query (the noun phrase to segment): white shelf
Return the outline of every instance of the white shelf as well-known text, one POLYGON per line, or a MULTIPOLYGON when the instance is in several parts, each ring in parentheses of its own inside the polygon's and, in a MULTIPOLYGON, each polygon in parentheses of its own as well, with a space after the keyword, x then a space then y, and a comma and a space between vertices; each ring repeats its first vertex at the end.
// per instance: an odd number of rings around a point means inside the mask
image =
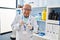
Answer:
POLYGON ((46 22, 47 21, 39 20, 38 21, 46 22))
POLYGON ((58 24, 59 24, 59 21, 53 20, 47 20, 47 23, 58 24))

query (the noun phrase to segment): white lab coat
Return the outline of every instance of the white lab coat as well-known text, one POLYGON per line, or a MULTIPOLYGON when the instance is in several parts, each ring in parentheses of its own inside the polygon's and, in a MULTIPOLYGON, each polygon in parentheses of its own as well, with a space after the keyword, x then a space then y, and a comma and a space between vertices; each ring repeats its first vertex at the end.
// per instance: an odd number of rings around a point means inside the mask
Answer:
POLYGON ((24 20, 22 18, 23 15, 18 15, 15 19, 12 25, 13 28, 16 32, 16 40, 32 40, 33 36, 32 38, 32 34, 33 32, 37 33, 38 31, 38 27, 37 22, 36 22, 34 17, 33 16, 29 16, 27 23, 27 24, 30 23, 32 25, 33 29, 31 32, 30 30, 27 26, 26 29, 26 31, 24 31, 24 28, 20 26, 20 22, 19 24, 20 20, 24 20))

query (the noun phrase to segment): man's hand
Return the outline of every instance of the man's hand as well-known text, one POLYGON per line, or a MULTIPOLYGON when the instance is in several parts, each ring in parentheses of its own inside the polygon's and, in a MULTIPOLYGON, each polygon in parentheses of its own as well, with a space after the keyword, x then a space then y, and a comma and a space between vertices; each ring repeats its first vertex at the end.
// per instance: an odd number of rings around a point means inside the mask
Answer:
POLYGON ((23 26, 24 24, 24 23, 21 19, 20 21, 20 25, 23 26))
POLYGON ((32 26, 29 24, 27 25, 29 29, 32 29, 32 26))

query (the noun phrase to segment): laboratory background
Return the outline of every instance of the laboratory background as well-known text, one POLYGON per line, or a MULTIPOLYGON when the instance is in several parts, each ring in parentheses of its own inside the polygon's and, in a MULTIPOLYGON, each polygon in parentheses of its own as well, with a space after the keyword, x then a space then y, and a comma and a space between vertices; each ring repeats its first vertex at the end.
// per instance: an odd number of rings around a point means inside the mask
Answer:
MULTIPOLYGON (((12 34, 12 30, 13 31, 11 27, 11 25, 17 15, 21 15, 22 11, 22 6, 23 8, 24 4, 30 4, 32 6, 31 10, 32 8, 31 15, 36 18, 34 19, 37 21, 38 27, 38 34, 33 34, 34 40, 60 40, 60 0, 0 0, 0 40, 16 40, 14 38, 12 39, 10 38, 12 34), (19 8, 19 6, 20 6, 20 7, 19 8)), ((29 36, 29 35, 28 34, 28 36, 29 36)))

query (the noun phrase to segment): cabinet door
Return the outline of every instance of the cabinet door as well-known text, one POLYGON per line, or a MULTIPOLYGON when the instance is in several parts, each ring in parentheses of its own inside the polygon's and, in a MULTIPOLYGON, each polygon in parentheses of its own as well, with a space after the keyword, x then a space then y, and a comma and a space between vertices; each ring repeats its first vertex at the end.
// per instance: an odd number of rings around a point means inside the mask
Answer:
POLYGON ((57 40, 58 40, 59 32, 59 25, 53 25, 53 30, 52 39, 57 40))
POLYGON ((47 24, 46 29, 46 36, 50 38, 52 37, 52 24, 47 24))
POLYGON ((60 33, 59 32, 59 25, 53 25, 53 32, 56 34, 60 33))

